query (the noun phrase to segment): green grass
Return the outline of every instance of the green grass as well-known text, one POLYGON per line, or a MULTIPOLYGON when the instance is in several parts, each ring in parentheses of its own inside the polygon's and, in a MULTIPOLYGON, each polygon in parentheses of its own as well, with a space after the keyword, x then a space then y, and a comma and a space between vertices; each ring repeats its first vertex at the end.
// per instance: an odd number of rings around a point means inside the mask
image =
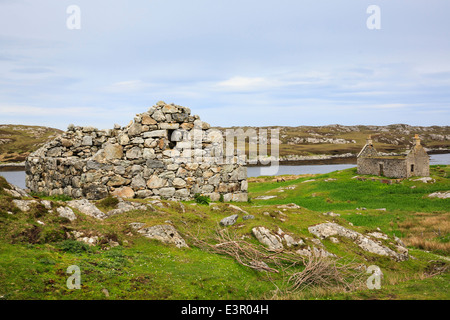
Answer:
MULTIPOLYGON (((202 205, 194 201, 184 202, 184 211, 178 202, 163 201, 164 207, 146 211, 135 210, 100 221, 75 211, 78 219, 72 222, 57 216, 55 208, 63 204, 60 200, 43 197, 52 201, 53 209, 47 212, 37 205, 28 212, 21 212, 12 203, 12 198, 0 188, 0 299, 70 299, 225 299, 229 300, 268 299, 448 299, 448 271, 428 278, 427 272, 435 262, 448 263, 441 255, 447 256, 448 232, 443 229, 430 241, 441 245, 424 250, 414 246, 409 246, 413 259, 399 262, 364 252, 349 239, 341 238, 339 244, 327 239, 321 240, 328 251, 340 257, 339 264, 353 262, 368 266, 374 264, 380 267, 385 275, 381 290, 369 290, 365 288, 350 292, 334 289, 319 288, 288 294, 275 290, 286 288, 286 273, 276 274, 257 271, 240 264, 232 257, 207 251, 196 245, 188 232, 209 243, 215 243, 214 237, 220 220, 236 212, 225 203, 218 202, 211 205, 202 205), (145 238, 130 227, 130 223, 139 222, 148 227, 169 222, 174 225, 190 246, 183 249, 145 238), (81 272, 81 290, 69 290, 65 284, 70 275, 65 272, 70 265, 79 265, 81 272), (95 246, 88 246, 67 237, 70 231, 78 231, 90 236, 99 236, 100 242, 95 246), (109 239, 119 243, 118 247, 110 248, 109 239), (104 289, 108 289, 109 297, 104 294, 104 289)), ((264 226, 276 233, 279 228, 305 241, 308 246, 314 245, 307 227, 330 220, 362 233, 374 231, 378 228, 389 236, 410 237, 410 231, 427 221, 448 214, 448 200, 426 198, 430 192, 449 190, 449 166, 433 166, 431 171, 436 184, 428 184, 406 180, 399 184, 386 185, 378 181, 352 179, 355 174, 354 168, 324 175, 306 176, 299 179, 277 183, 268 180, 249 183, 250 203, 234 203, 256 218, 248 220, 239 219, 236 224, 227 228, 231 233, 255 246, 260 245, 251 232, 253 227, 264 226), (281 209, 278 204, 297 203, 301 209, 281 209), (258 195, 277 195, 273 200, 255 200, 258 195), (339 213, 340 217, 325 216, 321 213, 330 211, 339 213), (327 178, 337 179, 326 183, 327 178), (383 212, 376 208, 387 208, 383 212), (355 209, 364 207, 368 210, 355 209)), ((111 198, 97 203, 113 208, 111 198)), ((432 235, 434 226, 443 220, 437 220, 425 231, 432 235)), ((300 264, 291 271, 301 271, 304 265, 300 264)), ((0 186, 6 187, 4 179, 0 177, 0 186)), ((145 203, 149 200, 133 200, 145 203)))
POLYGON ((267 200, 253 200, 258 204, 281 204, 291 202, 315 211, 348 210, 364 207, 368 209, 376 209, 385 208, 389 211, 422 211, 426 212, 439 211, 447 211, 450 206, 450 200, 428 198, 427 195, 434 192, 450 190, 450 182, 444 176, 450 174, 450 166, 439 166, 445 169, 443 173, 438 171, 437 166, 431 166, 432 175, 440 183, 428 184, 420 182, 414 182, 414 177, 397 184, 386 184, 371 180, 361 181, 351 178, 357 175, 356 168, 349 169, 313 177, 305 177, 295 180, 283 182, 255 183, 249 183, 249 189, 252 199, 261 195, 274 195, 278 197, 267 200), (296 185, 296 189, 278 192, 281 188, 296 185), (333 178, 338 180, 326 182, 326 178, 333 178), (317 181, 301 183, 313 179, 317 181))

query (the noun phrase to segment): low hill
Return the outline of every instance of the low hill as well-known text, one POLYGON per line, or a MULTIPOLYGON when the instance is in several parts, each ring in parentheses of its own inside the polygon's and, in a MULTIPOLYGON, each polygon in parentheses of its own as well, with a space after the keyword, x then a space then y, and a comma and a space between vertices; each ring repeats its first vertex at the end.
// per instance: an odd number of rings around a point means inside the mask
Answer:
POLYGON ((0 162, 22 162, 32 152, 36 150, 46 142, 53 139, 62 132, 61 130, 47 127, 37 126, 16 125, 2 124, 0 127, 0 162))
MULTIPOLYGON (((403 124, 384 126, 348 126, 336 125, 320 126, 276 127, 234 127, 228 128, 214 127, 225 132, 228 129, 243 129, 244 133, 248 129, 255 129, 257 133, 261 129, 267 129, 270 136, 270 129, 279 129, 279 140, 269 139, 269 143, 275 143, 279 145, 279 152, 281 159, 286 161, 305 160, 308 156, 323 155, 348 158, 355 157, 364 145, 367 137, 371 135, 377 151, 387 153, 400 153, 411 148, 414 134, 419 134, 423 146, 431 153, 439 153, 450 152, 450 126, 436 126, 427 127, 419 126, 411 126, 403 124)), ((21 162, 32 152, 39 148, 42 144, 52 139, 63 131, 46 127, 17 125, 0 125, 0 162, 21 162)))
POLYGON ((109 197, 99 201, 73 200, 63 196, 29 196, 9 185, 0 176, 0 299, 129 299, 182 300, 215 299, 221 300, 280 299, 449 299, 449 212, 450 166, 431 166, 431 179, 381 180, 377 177, 358 177, 354 168, 322 175, 286 176, 283 181, 272 177, 249 178, 250 203, 209 203, 208 198, 198 197, 196 201, 180 202, 155 199, 118 199, 109 197), (66 286, 75 266, 80 270, 79 290, 66 286), (373 289, 372 274, 380 283, 380 290, 373 289), (373 273, 376 268, 382 273, 373 273))
MULTIPOLYGON (((379 152, 388 153, 402 153, 409 149, 413 143, 413 138, 416 133, 420 136, 422 145, 427 149, 429 153, 439 153, 450 152, 450 126, 433 126, 429 127, 419 126, 412 126, 404 124, 394 124, 386 126, 370 126, 366 125, 350 126, 337 125, 285 127, 281 126, 267 127, 233 127, 227 128, 217 127, 216 129, 225 131, 228 129, 242 129, 245 131, 249 129, 255 129, 257 133, 262 129, 267 129, 270 136, 271 129, 279 129, 279 135, 278 140, 268 138, 269 144, 279 144, 279 154, 281 159, 292 161, 305 159, 304 157, 316 155, 323 155, 355 157, 365 144, 367 137, 371 134, 375 147, 379 152)), ((268 151, 270 154, 270 147, 268 151)))

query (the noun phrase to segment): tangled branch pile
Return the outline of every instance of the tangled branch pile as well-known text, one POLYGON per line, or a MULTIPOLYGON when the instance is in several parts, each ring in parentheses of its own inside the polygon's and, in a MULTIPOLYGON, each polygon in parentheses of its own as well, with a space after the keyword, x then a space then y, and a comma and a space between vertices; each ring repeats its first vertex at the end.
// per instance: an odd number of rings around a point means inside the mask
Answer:
POLYGON ((355 289, 361 285, 364 273, 360 270, 359 266, 351 263, 348 264, 338 265, 336 261, 318 256, 313 256, 306 262, 305 267, 302 271, 292 273, 287 280, 289 292, 300 291, 313 287, 328 288, 336 288, 348 291, 355 289))
POLYGON ((239 238, 236 234, 232 233, 227 229, 217 230, 212 237, 207 241, 200 239, 189 232, 185 232, 190 238, 194 245, 203 250, 232 257, 240 264, 255 270, 279 274, 283 280, 283 290, 277 286, 277 293, 287 294, 313 288, 329 289, 330 288, 347 291, 355 289, 361 286, 364 273, 360 265, 350 263, 346 264, 337 264, 336 260, 319 256, 312 256, 307 259, 290 251, 282 250, 273 251, 262 245, 255 245, 239 238), (305 268, 296 268, 303 266, 305 268))
POLYGON ((286 268, 286 265, 292 266, 303 262, 303 259, 299 256, 295 256, 289 252, 284 252, 283 250, 273 251, 263 246, 257 246, 238 238, 235 234, 231 234, 226 228, 221 230, 217 230, 211 240, 212 243, 202 240, 188 232, 186 232, 196 246, 202 249, 219 254, 227 255, 233 258, 239 263, 247 267, 260 271, 265 271, 273 273, 278 273, 286 268), (275 266, 271 268, 269 265, 275 266))

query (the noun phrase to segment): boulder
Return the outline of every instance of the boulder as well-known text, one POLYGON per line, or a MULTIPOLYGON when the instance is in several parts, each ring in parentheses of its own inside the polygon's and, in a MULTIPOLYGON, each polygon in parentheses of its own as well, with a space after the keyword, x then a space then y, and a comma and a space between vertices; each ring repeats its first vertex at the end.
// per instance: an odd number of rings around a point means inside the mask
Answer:
POLYGON ((77 219, 77 218, 72 209, 68 207, 60 207, 56 208, 56 210, 60 217, 63 217, 68 219, 71 221, 73 221, 77 219))
POLYGON ((229 226, 235 224, 239 216, 236 214, 229 216, 225 218, 220 221, 220 225, 225 226, 229 226))
POLYGON ((267 228, 263 227, 256 227, 252 229, 253 236, 254 235, 257 239, 258 241, 265 245, 271 250, 279 250, 283 249, 283 246, 281 238, 277 235, 271 233, 267 228))

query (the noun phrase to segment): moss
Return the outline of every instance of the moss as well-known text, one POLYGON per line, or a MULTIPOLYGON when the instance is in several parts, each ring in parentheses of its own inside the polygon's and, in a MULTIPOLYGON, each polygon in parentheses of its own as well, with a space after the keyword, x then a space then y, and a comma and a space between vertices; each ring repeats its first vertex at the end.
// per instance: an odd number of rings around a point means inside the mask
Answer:
POLYGON ((99 207, 107 209, 114 209, 118 205, 119 201, 117 198, 112 196, 109 196, 97 202, 98 207, 99 207))

